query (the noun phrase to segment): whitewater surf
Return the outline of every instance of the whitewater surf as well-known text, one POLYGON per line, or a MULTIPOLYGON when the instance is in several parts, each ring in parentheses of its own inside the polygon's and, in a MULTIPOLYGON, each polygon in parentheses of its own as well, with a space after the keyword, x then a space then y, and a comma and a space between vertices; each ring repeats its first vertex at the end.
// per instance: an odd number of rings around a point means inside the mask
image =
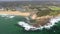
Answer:
MULTIPOLYGON (((46 24, 48 25, 41 26, 37 28, 38 27, 34 27, 28 23, 27 23, 23 21, 18 22, 18 26, 19 25, 24 28, 24 29, 28 31, 31 30, 38 30, 39 28, 39 30, 44 28, 49 29, 55 25, 56 22, 57 24, 60 20, 60 16, 59 16, 52 18, 48 21, 51 22, 46 24)), ((29 22, 29 19, 28 20, 29 22)))

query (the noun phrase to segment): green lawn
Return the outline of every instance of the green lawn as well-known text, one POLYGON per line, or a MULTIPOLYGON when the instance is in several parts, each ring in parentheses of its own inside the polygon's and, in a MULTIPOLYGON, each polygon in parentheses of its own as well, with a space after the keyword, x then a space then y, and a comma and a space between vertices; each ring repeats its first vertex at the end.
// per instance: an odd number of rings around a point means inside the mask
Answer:
POLYGON ((50 8, 52 10, 60 10, 60 7, 54 6, 50 6, 47 8, 50 8))

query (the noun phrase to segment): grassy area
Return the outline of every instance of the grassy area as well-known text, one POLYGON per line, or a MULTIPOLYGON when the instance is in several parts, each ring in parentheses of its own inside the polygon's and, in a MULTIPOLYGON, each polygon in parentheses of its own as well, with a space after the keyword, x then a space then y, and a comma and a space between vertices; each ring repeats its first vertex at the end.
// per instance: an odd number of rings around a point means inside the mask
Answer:
POLYGON ((49 6, 51 7, 47 7, 52 10, 49 15, 55 15, 53 16, 60 14, 60 7, 53 6, 49 6))
POLYGON ((54 6, 49 6, 48 8, 52 9, 50 10, 56 10, 54 11, 60 10, 60 7, 54 6))
POLYGON ((55 16, 59 14, 60 14, 60 7, 52 6, 48 6, 50 7, 46 8, 50 10, 43 10, 37 9, 39 10, 37 14, 38 16, 42 16, 51 15, 55 16))

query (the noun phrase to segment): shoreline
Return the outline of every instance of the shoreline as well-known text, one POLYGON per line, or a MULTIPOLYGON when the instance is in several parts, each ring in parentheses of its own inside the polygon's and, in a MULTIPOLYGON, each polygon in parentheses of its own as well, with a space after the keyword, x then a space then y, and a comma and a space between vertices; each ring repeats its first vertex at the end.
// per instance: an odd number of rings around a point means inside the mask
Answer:
MULTIPOLYGON (((60 14, 57 15, 55 16, 49 16, 50 15, 42 16, 42 17, 36 17, 36 19, 35 20, 38 21, 35 23, 31 25, 30 24, 23 22, 22 23, 20 22, 18 23, 18 25, 22 26, 22 27, 25 27, 25 30, 27 30, 27 29, 30 30, 31 29, 31 30, 43 29, 45 27, 45 28, 49 28, 52 27, 54 25, 52 21, 55 21, 53 19, 55 19, 56 16, 60 16, 60 14), (50 20, 51 20, 51 23, 50 20), (47 24, 49 24, 47 25, 47 24), (52 19, 52 20, 51 19, 52 19), (52 24, 52 25, 51 24, 52 24), (28 25, 28 26, 27 25, 28 25)), ((20 16, 24 16, 27 17, 32 14, 30 12, 20 12, 20 11, 0 11, 0 15, 20 15, 20 16)), ((35 17, 34 15, 33 17, 35 17)), ((10 17, 13 18, 13 17, 10 17)), ((60 18, 59 19, 60 19, 60 18)), ((58 21, 57 21, 58 22, 58 21)), ((55 23, 55 22, 54 23, 55 23)))
POLYGON ((17 11, 0 11, 0 14, 3 14, 14 15, 26 16, 29 16, 31 14, 29 12, 25 12, 17 11))

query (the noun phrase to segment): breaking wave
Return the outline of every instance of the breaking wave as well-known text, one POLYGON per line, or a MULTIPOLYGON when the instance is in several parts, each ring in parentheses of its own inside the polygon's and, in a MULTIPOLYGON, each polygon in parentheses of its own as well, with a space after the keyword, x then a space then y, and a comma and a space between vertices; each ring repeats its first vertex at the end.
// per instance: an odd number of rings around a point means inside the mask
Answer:
POLYGON ((13 18, 16 17, 14 15, 2 14, 0 14, 1 17, 13 18))
MULTIPOLYGON (((39 28, 39 30, 44 28, 49 29, 55 25, 56 22, 57 24, 60 20, 60 16, 56 16, 58 17, 51 18, 49 21, 51 22, 46 24, 48 25, 41 26, 37 28, 38 27, 34 27, 31 25, 30 24, 23 21, 18 22, 18 25, 23 26, 21 27, 25 27, 23 28, 28 31, 31 30, 38 30, 39 28)), ((27 17, 27 21, 29 22, 29 19, 27 17)))

